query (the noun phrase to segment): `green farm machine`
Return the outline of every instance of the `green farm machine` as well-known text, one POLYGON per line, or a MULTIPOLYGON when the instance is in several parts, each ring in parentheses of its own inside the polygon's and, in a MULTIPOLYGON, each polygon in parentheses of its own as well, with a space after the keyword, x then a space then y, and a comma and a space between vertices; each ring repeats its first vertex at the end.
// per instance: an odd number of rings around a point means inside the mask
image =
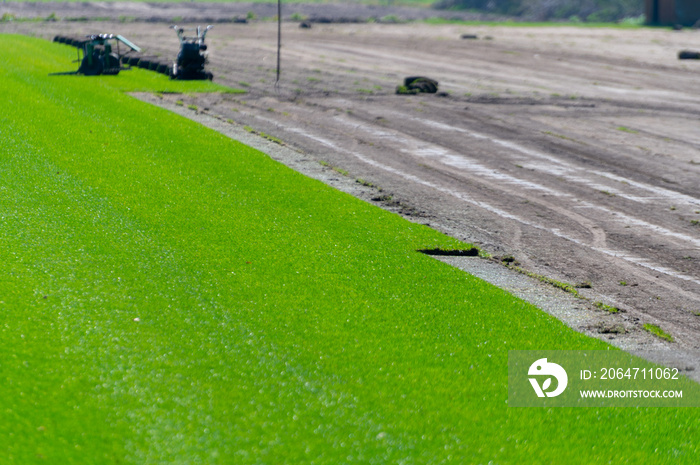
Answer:
POLYGON ((204 42, 207 33, 213 26, 210 25, 203 29, 198 26, 190 31, 196 32, 196 35, 185 36, 186 29, 177 26, 173 26, 177 34, 180 41, 180 49, 175 62, 172 67, 170 74, 171 79, 196 80, 213 80, 213 73, 204 70, 204 66, 207 62, 207 46, 204 42))
POLYGON ((76 72, 60 74, 80 74, 88 76, 103 75, 115 75, 125 68, 126 58, 131 52, 140 52, 140 48, 121 35, 107 34, 96 34, 79 38, 63 36, 56 36, 53 41, 75 46, 78 50, 78 62, 80 62, 80 67, 76 72), (125 48, 125 54, 121 53, 122 44, 125 48))
POLYGON ((205 65, 208 61, 207 46, 205 42, 206 33, 214 26, 209 25, 205 28, 199 27, 189 29, 173 26, 178 36, 180 43, 179 53, 174 61, 155 56, 145 56, 139 53, 142 49, 120 35, 108 34, 101 34, 78 37, 57 35, 53 41, 78 47, 78 61, 80 65, 79 71, 58 74, 80 74, 88 76, 103 75, 116 75, 122 70, 136 67, 164 74, 172 79, 187 80, 213 80, 213 74, 205 69, 205 65), (186 31, 193 31, 193 34, 186 35, 186 31), (123 47, 125 52, 121 53, 123 47))

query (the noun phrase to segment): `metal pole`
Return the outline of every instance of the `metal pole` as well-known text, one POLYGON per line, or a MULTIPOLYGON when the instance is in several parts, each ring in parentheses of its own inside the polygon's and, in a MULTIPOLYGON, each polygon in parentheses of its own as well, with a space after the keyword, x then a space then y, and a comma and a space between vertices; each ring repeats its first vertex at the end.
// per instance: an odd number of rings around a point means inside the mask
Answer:
POLYGON ((278 27, 277 59, 276 82, 276 86, 279 82, 280 76, 280 60, 281 38, 281 0, 278 0, 277 5, 278 3, 278 27))

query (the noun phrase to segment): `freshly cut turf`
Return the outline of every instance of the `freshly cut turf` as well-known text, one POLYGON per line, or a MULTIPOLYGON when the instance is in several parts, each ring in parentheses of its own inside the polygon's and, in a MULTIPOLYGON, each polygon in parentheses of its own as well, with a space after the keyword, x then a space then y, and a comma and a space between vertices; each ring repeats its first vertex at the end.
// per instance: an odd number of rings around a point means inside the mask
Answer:
MULTIPOLYGON (((539 310, 479 280, 419 253, 418 249, 453 249, 469 247, 430 229, 406 221, 287 169, 263 154, 163 110, 149 106, 114 89, 142 89, 146 78, 136 71, 105 78, 48 77, 64 60, 64 45, 4 35, 0 67, 0 427, 0 464, 99 464, 398 463, 697 463, 700 417, 695 409, 519 409, 507 407, 507 351, 514 349, 606 349, 605 344, 576 333, 539 310)), ((151 90, 163 90, 159 80, 151 90)))

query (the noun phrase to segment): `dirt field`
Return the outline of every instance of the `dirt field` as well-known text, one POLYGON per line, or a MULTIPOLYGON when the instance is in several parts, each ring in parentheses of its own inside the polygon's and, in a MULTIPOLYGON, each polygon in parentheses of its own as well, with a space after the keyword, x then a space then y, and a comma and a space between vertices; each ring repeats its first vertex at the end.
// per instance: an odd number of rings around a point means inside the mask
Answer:
MULTIPOLYGON (((326 162, 383 189, 371 195, 376 203, 472 243, 498 257, 511 257, 522 269, 560 281, 581 285, 580 293, 593 301, 620 308, 615 316, 598 309, 606 322, 578 327, 586 332, 613 332, 616 339, 642 334, 642 324, 656 324, 676 339, 671 346, 686 351, 700 348, 700 61, 678 61, 677 52, 682 49, 700 49, 700 31, 506 27, 409 24, 314 24, 311 29, 299 29, 297 22, 283 24, 282 80, 275 86, 276 24, 256 22, 249 24, 218 24, 208 35, 211 65, 216 82, 248 90, 244 96, 168 96, 277 138, 299 151, 301 158, 326 162), (441 95, 397 96, 394 87, 409 75, 423 75, 439 80, 441 95), (479 39, 461 40, 461 34, 476 34, 479 39)), ((1 24, 0 32, 19 32, 50 38, 56 33, 118 32, 146 49, 146 53, 175 57, 179 43, 167 23, 56 22, 1 24)))

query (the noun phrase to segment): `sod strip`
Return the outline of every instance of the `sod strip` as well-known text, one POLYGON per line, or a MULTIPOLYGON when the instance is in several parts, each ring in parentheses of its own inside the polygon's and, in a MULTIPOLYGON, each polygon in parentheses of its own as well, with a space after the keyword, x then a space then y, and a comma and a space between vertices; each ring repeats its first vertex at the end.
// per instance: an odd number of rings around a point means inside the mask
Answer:
POLYGON ((466 246, 431 229, 411 223, 290 170, 261 153, 178 116, 140 102, 114 89, 143 86, 139 73, 123 73, 116 77, 46 76, 65 61, 64 45, 4 35, 0 74, 0 342, 0 462, 12 464, 199 463, 573 463, 693 463, 698 453, 698 413, 693 409, 516 409, 507 407, 507 351, 514 349, 606 349, 605 343, 578 334, 537 309, 488 284, 415 251, 466 246))

